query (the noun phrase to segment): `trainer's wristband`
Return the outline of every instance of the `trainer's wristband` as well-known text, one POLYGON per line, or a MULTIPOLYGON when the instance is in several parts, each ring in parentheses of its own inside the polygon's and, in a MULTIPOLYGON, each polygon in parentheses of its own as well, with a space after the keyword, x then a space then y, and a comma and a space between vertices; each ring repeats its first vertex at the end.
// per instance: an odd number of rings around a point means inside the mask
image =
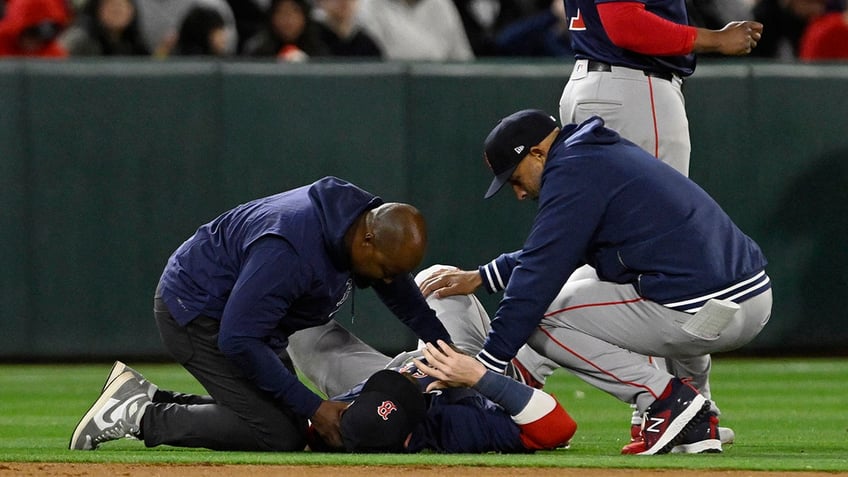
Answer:
POLYGON ((478 361, 482 363, 486 368, 490 370, 500 374, 504 374, 509 362, 501 360, 496 358, 490 354, 484 349, 479 352, 475 357, 478 361))
POLYGON ((497 261, 494 260, 486 264, 478 267, 478 272, 481 276, 484 287, 489 294, 492 294, 504 290, 506 286, 502 278, 497 265, 497 261))

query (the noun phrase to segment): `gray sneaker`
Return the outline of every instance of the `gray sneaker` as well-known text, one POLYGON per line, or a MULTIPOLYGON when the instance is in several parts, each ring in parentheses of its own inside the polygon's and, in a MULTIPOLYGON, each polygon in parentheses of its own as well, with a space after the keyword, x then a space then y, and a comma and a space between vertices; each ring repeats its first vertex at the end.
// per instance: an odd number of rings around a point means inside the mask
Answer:
POLYGON ((147 389, 135 378, 132 372, 126 371, 120 374, 107 385, 98 399, 78 423, 74 431, 69 444, 69 450, 95 450, 101 443, 126 437, 135 437, 139 435, 141 419, 147 407, 151 404, 151 400, 147 393, 147 389))
POLYGON ((101 392, 105 391, 106 387, 121 374, 125 372, 130 372, 133 376, 145 389, 147 394, 150 398, 152 400, 156 391, 157 391, 159 387, 149 381, 140 373, 120 361, 115 361, 103 386, 101 392))

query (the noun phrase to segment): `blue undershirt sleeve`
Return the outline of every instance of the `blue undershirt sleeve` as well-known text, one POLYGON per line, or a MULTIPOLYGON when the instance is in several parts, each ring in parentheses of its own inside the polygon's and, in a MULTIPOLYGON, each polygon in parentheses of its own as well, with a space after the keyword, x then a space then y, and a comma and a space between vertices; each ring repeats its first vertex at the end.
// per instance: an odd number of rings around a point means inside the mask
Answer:
POLYGON ((485 374, 473 388, 492 401, 498 404, 507 412, 512 416, 519 414, 527 405, 533 394, 533 389, 507 376, 487 370, 485 374))

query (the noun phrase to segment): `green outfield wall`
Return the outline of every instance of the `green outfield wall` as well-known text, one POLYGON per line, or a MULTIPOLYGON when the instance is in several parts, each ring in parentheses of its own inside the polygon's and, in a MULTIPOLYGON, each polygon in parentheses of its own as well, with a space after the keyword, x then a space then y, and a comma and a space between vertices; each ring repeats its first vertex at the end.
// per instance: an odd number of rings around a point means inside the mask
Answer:
MULTIPOLYGON (((534 205, 518 203, 506 193, 486 202, 481 197, 490 178, 481 158, 481 142, 498 118, 522 107, 542 108, 554 114, 571 65, 555 63, 397 64, 305 64, 173 62, 43 62, 1 61, 0 66, 0 336, 0 359, 94 360, 166 357, 152 319, 152 293, 167 256, 201 224, 239 203, 336 174, 390 200, 412 202, 426 214, 430 230, 430 245, 425 262, 475 267, 502 252, 519 248, 532 220, 534 205)), ((848 67, 703 62, 684 87, 693 143, 691 174, 766 251, 775 294, 773 319, 761 336, 742 350, 746 353, 803 352, 840 352, 848 348, 848 322, 842 300, 848 291, 848 93, 848 67)), ((338 320, 389 354, 415 342, 409 333, 383 310, 369 289, 356 293, 355 318, 346 304, 338 320)), ((493 312, 498 297, 484 296, 484 304, 493 312)))

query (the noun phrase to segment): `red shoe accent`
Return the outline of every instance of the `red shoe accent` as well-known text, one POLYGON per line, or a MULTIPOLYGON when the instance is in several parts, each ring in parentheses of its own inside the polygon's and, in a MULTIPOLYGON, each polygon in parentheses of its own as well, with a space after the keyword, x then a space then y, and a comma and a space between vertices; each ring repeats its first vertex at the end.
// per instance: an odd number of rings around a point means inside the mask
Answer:
POLYGON ((647 450, 644 440, 640 437, 633 440, 622 448, 621 453, 627 455, 632 455, 639 454, 647 450))
POLYGON ((519 373, 523 383, 531 387, 542 390, 544 385, 535 379, 521 362, 514 358, 511 362, 512 362, 513 366, 517 369, 519 373))
POLYGON ((630 432, 631 442, 639 441, 643 440, 641 434, 641 425, 637 424, 632 424, 631 427, 630 432))
POLYGON ((630 442, 621 449, 621 454, 638 454, 646 450, 644 439, 641 433, 642 432, 641 425, 637 424, 632 424, 630 430, 630 442))

